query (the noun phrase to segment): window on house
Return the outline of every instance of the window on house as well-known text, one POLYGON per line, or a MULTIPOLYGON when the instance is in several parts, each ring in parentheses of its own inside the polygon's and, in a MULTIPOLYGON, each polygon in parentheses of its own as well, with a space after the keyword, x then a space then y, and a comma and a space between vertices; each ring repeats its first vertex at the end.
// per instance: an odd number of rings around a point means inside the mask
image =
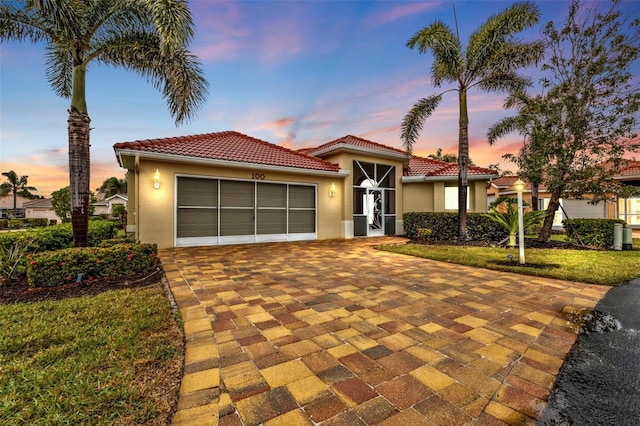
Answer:
POLYGON ((618 199, 618 206, 619 218, 625 221, 629 225, 640 225, 640 197, 634 197, 632 198, 618 199))
MULTIPOLYGON (((454 187, 445 187, 445 210, 458 210, 458 186, 454 187)), ((469 208, 470 192, 471 191, 467 190, 467 208, 469 208)))

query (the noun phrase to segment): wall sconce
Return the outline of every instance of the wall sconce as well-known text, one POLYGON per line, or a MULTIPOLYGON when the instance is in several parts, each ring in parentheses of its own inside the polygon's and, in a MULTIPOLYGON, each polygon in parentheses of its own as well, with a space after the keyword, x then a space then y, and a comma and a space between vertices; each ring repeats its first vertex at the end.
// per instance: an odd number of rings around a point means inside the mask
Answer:
POLYGON ((153 185, 154 189, 158 190, 160 187, 160 174, 158 169, 157 168, 153 176, 153 185))
POLYGON ((332 197, 333 197, 336 191, 336 188, 335 183, 331 183, 331 185, 329 191, 329 196, 332 197))

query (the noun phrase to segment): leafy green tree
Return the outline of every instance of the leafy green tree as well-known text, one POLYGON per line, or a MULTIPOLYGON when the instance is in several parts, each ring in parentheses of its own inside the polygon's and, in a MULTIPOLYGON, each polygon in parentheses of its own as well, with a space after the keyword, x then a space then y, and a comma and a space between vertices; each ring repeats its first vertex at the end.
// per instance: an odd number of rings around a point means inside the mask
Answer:
POLYGON ((47 77, 55 93, 71 101, 68 119, 69 169, 71 192, 71 212, 75 246, 86 246, 88 241, 90 150, 89 138, 90 126, 85 90, 86 74, 89 64, 98 63, 134 71, 152 83, 164 96, 177 125, 193 117, 196 110, 205 102, 207 87, 200 65, 187 48, 194 32, 192 18, 186 0, 18 0, 0 2, 0 40, 39 43, 44 42, 46 46, 47 77))
POLYGON ((127 194, 127 182, 125 179, 121 179, 114 177, 109 177, 104 181, 100 187, 96 189, 97 192, 104 194, 107 198, 114 195, 119 194, 127 194))
MULTIPOLYGON (((636 66, 640 57, 640 19, 631 20, 619 11, 620 1, 616 0, 606 5, 580 2, 575 0, 570 5, 567 20, 558 26, 551 22, 546 25, 543 34, 548 53, 543 67, 545 92, 534 97, 522 92, 509 106, 517 108, 518 114, 495 124, 490 131, 497 138, 514 129, 527 136, 528 141, 513 160, 528 178, 535 177, 545 184, 550 196, 547 214, 539 237, 540 241, 549 241, 555 213, 559 207, 561 198, 580 198, 585 194, 592 194, 595 202, 605 199, 612 194, 620 194, 621 184, 612 178, 617 172, 626 152, 640 151, 640 144, 637 135, 640 105, 640 81, 634 77, 632 66, 636 66)), ((489 135, 489 142, 496 139, 489 135)))
MULTIPOLYGON (((62 222, 66 223, 72 221, 71 208, 71 195, 70 186, 68 186, 52 192, 52 206, 57 216, 61 218, 62 222)), ((93 192, 90 192, 89 214, 93 215, 95 208, 95 203, 98 201, 93 192)))
POLYGON ((429 97, 420 99, 405 116, 401 128, 401 138, 406 149, 410 153, 426 120, 438 106, 445 93, 457 91, 459 104, 458 174, 458 238, 462 240, 466 239, 468 175, 469 157, 467 92, 475 88, 490 92, 512 92, 522 90, 530 84, 530 80, 518 74, 515 70, 536 63, 540 58, 543 51, 543 44, 537 41, 523 42, 516 39, 514 35, 538 23, 539 11, 533 2, 523 2, 515 4, 490 18, 479 28, 471 34, 466 49, 462 45, 457 33, 441 21, 437 21, 417 32, 406 44, 411 48, 417 48, 420 53, 432 52, 434 59, 431 71, 431 76, 434 86, 438 88, 445 83, 453 83, 454 87, 429 97))
POLYGON ((13 194, 13 216, 16 216, 17 206, 17 195, 32 197, 31 191, 36 191, 37 188, 28 185, 28 176, 18 176, 15 171, 12 170, 7 172, 2 172, 2 175, 6 177, 7 181, 0 184, 0 195, 5 196, 9 194, 13 194))
POLYGON ((123 216, 126 215, 126 209, 124 205, 122 204, 116 204, 112 205, 112 217, 121 221, 122 221, 123 216))

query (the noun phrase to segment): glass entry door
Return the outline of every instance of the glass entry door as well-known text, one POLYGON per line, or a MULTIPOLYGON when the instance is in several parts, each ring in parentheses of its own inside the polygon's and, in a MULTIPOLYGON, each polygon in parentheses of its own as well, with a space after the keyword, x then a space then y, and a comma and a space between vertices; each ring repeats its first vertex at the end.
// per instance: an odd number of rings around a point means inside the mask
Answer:
POLYGON ((374 188, 367 188, 366 195, 366 210, 368 229, 368 236, 380 236, 384 235, 383 220, 384 192, 382 189, 374 188))

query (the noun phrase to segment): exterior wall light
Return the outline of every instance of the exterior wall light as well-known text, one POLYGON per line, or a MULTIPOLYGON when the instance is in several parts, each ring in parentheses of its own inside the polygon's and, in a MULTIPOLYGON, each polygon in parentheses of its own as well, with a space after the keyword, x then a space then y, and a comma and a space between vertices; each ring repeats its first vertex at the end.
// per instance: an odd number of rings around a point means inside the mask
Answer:
POLYGON ((513 185, 517 193, 518 219, 519 243, 519 264, 524 265, 525 263, 524 238, 523 211, 523 198, 522 194, 525 187, 525 183, 519 178, 513 185))
POLYGON ((153 176, 153 185, 154 189, 158 190, 160 187, 160 174, 158 169, 157 168, 153 176))
POLYGON ((331 185, 329 191, 329 196, 332 197, 335 195, 336 189, 335 183, 331 183, 331 185))

